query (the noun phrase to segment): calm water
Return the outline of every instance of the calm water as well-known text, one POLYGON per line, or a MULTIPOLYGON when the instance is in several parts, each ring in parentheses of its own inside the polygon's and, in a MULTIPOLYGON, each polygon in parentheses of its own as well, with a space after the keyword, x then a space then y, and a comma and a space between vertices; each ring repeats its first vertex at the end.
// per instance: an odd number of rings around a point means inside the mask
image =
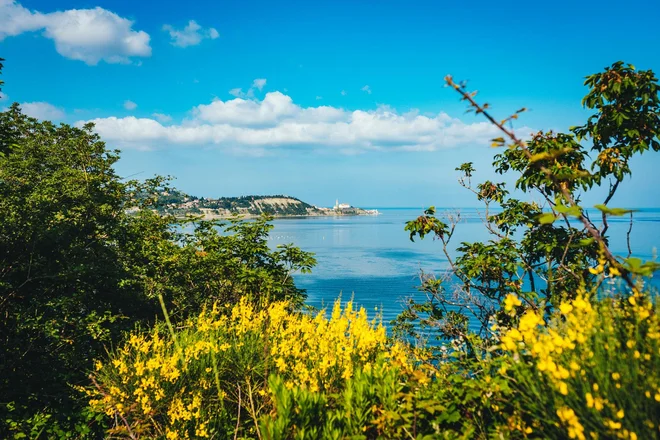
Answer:
MULTIPOLYGON (((373 216, 317 217, 275 220, 270 239, 272 245, 292 243, 307 251, 315 252, 318 263, 312 274, 296 275, 296 283, 308 291, 308 304, 318 308, 331 303, 341 294, 343 300, 353 297, 356 303, 365 306, 371 315, 376 307, 383 315, 384 322, 388 322, 400 312, 402 299, 413 295, 420 296, 415 286, 419 285, 418 275, 420 270, 437 273, 447 268, 448 264, 442 253, 441 243, 428 238, 411 242, 408 235, 403 229, 406 221, 414 219, 422 213, 422 209, 407 209, 378 208, 382 215, 373 216)), ((635 221, 631 236, 631 243, 634 254, 644 259, 651 259, 660 243, 660 209, 645 209, 635 214, 635 221)), ((451 242, 456 245, 463 241, 471 242, 489 239, 482 223, 482 211, 474 209, 461 209, 461 221, 451 242)), ((611 246, 614 252, 625 256, 627 252, 625 236, 629 226, 627 218, 612 218, 610 224, 611 246)), ((658 284, 658 273, 653 283, 658 284)))

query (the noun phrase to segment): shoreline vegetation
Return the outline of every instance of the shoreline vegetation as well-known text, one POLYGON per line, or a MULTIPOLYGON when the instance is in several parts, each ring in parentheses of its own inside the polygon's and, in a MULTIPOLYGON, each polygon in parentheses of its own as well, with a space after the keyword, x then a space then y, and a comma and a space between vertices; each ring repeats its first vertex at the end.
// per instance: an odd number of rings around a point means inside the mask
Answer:
POLYGON ((204 220, 226 219, 238 216, 248 219, 257 218, 265 214, 276 218, 299 217, 339 216, 376 215, 380 213, 375 209, 364 209, 345 204, 341 204, 337 201, 333 207, 329 208, 312 205, 294 197, 283 195, 252 195, 236 197, 200 198, 186 194, 176 190, 170 189, 160 192, 157 196, 155 211, 163 215, 172 215, 178 218, 184 218, 194 216, 200 216, 204 220))

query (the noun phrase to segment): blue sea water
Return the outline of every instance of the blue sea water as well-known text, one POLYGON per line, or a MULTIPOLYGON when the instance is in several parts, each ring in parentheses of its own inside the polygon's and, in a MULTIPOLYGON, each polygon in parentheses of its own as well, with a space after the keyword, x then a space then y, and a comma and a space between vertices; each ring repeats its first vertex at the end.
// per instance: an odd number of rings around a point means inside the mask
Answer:
MULTIPOLYGON (((331 304, 341 295, 342 300, 353 298, 356 303, 365 307, 371 316, 382 312, 383 322, 387 323, 401 312, 403 299, 422 295, 416 288, 419 284, 419 270, 438 274, 448 268, 448 263, 442 252, 441 243, 429 237, 411 242, 404 228, 406 222, 422 214, 422 208, 379 208, 381 214, 377 216, 352 216, 289 218, 276 219, 269 240, 273 247, 279 244, 293 243, 306 251, 315 252, 318 263, 311 274, 297 274, 295 279, 298 286, 307 289, 309 305, 320 308, 331 304)), ((660 245, 660 209, 644 209, 635 213, 630 239, 633 255, 648 260, 654 257, 656 248, 660 245)), ((461 242, 485 241, 490 238, 483 225, 484 211, 477 209, 460 209, 461 218, 451 243, 456 246, 461 242)), ((629 226, 629 218, 610 218, 610 246, 615 253, 624 256, 628 254, 626 236, 629 226)), ((440 208, 437 215, 456 214, 457 210, 440 208)), ((658 285, 660 281, 657 274, 652 284, 658 285)))

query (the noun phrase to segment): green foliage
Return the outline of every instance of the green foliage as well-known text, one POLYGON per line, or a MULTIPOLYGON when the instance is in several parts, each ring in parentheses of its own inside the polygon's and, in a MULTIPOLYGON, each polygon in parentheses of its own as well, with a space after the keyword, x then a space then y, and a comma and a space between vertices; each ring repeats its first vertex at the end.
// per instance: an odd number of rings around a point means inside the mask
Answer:
MULTIPOLYGON (((358 369, 352 377, 346 381, 339 393, 332 394, 320 392, 312 392, 300 387, 287 388, 283 380, 277 376, 270 376, 269 383, 274 405, 274 415, 262 417, 261 427, 263 438, 275 440, 320 438, 333 439, 403 438, 409 436, 422 439, 436 438, 429 422, 433 414, 441 410, 437 401, 422 400, 423 386, 415 377, 407 375, 399 370, 386 368, 382 359, 373 367, 368 370, 358 369)), ((427 379, 423 374, 419 373, 420 377, 427 379)))
POLYGON ((157 196, 158 202, 157 210, 161 213, 182 216, 203 212, 202 209, 213 215, 227 216, 228 214, 235 215, 246 215, 301 216, 309 215, 319 211, 316 208, 296 198, 283 195, 266 196, 258 195, 235 197, 223 197, 218 199, 193 197, 172 189, 162 190, 157 196))
POLYGON ((131 328, 134 322, 153 315, 155 311, 143 295, 118 287, 121 281, 129 276, 122 264, 126 256, 122 251, 131 237, 126 234, 127 217, 124 213, 124 186, 111 168, 118 157, 115 152, 108 151, 89 125, 80 129, 64 125, 58 126, 26 117, 15 103, 7 112, 0 114, 0 131, 12 134, 0 159, 0 314, 1 355, 0 384, 3 406, 13 402, 16 414, 29 407, 58 409, 58 413, 66 415, 75 405, 70 396, 70 385, 84 383, 92 358, 125 329, 131 328))
MULTIPOLYGON (((542 205, 511 197, 504 183, 486 182, 472 185, 476 171, 470 162, 456 168, 460 173, 459 184, 474 194, 485 207, 485 225, 492 238, 486 242, 452 244, 451 239, 461 216, 447 219, 436 217, 434 209, 427 210, 424 215, 406 224, 411 239, 431 233, 440 240, 450 267, 447 274, 440 279, 426 276, 420 289, 427 293, 428 307, 421 307, 412 301, 397 323, 407 333, 414 327, 405 322, 418 321, 423 329, 434 332, 442 339, 466 338, 465 320, 478 324, 484 351, 492 341, 491 326, 496 323, 507 325, 511 318, 500 312, 502 302, 510 293, 524 300, 529 308, 551 310, 567 295, 572 297, 580 286, 589 289, 602 283, 602 272, 622 276, 629 289, 636 290, 637 278, 650 275, 660 266, 656 263, 614 257, 608 247, 609 216, 634 215, 632 210, 607 206, 624 178, 632 173, 628 165, 634 155, 660 150, 660 102, 657 79, 652 71, 638 71, 618 61, 603 72, 587 77, 585 84, 590 89, 582 105, 597 112, 583 126, 571 128, 571 133, 538 132, 524 143, 503 124, 517 118, 518 113, 499 123, 487 112, 488 105, 481 106, 474 101, 474 95, 448 77, 448 82, 479 114, 483 114, 501 130, 512 142, 504 151, 496 156, 493 165, 498 173, 518 172, 515 188, 524 194, 544 200, 542 205), (599 226, 580 204, 581 193, 609 181, 609 190, 603 202, 596 206, 601 217, 599 226)), ((493 139, 493 146, 506 146, 504 138, 493 139)))
POLYGON ((68 437, 97 424, 83 412, 79 394, 71 387, 86 384, 93 360, 122 339, 123 332, 134 328, 136 324, 149 325, 159 316, 158 296, 162 294, 176 321, 185 319, 189 313, 198 313, 209 299, 232 303, 245 296, 260 304, 284 298, 299 306, 304 301, 304 291, 295 287, 291 275, 296 271, 309 271, 315 263, 313 256, 289 245, 273 251, 267 247, 268 217, 245 223, 236 218, 227 223, 213 223, 158 215, 159 194, 168 187, 167 179, 157 178, 144 182, 124 181, 113 170, 119 152, 108 150, 90 124, 80 128, 37 121, 24 115, 16 103, 7 111, 0 114, 0 359, 0 436, 11 432, 40 432, 43 437, 68 437))

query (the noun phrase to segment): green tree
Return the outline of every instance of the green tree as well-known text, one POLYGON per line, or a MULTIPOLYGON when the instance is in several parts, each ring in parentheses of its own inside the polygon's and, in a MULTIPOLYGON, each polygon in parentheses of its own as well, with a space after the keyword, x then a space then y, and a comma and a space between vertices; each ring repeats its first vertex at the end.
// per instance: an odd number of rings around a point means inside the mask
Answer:
POLYGON ((294 271, 309 271, 315 263, 313 256, 290 245, 273 250, 267 246, 268 217, 247 223, 234 218, 229 224, 196 220, 183 220, 157 214, 158 193, 167 187, 167 179, 155 178, 145 182, 123 181, 112 168, 119 158, 118 151, 108 150, 90 124, 80 128, 38 121, 23 114, 17 103, 0 115, 0 360, 0 437, 9 436, 9 432, 21 432, 32 437, 67 437, 87 435, 93 422, 80 412, 84 405, 81 394, 73 387, 87 384, 94 361, 122 339, 123 331, 150 325, 162 314, 158 297, 162 297, 174 320, 185 319, 189 314, 198 312, 210 300, 232 303, 245 295, 262 305, 273 299, 287 299, 302 305, 304 291, 296 287, 291 276, 294 271))
POLYGON ((598 289, 605 276, 621 274, 627 290, 638 290, 643 282, 642 277, 650 275, 659 265, 654 262, 644 263, 629 256, 614 256, 608 246, 608 217, 618 215, 630 215, 632 228, 632 210, 607 207, 623 180, 632 174, 629 164, 633 156, 660 149, 660 102, 657 79, 652 71, 638 71, 631 65, 617 62, 603 72, 587 77, 585 84, 590 89, 582 102, 585 108, 596 111, 583 126, 571 128, 570 133, 537 132, 525 143, 508 127, 525 109, 500 122, 491 115, 488 104, 479 105, 466 87, 447 76, 447 84, 461 94, 476 114, 482 114, 502 132, 504 137, 493 139, 493 147, 507 147, 495 157, 494 166, 498 173, 518 172, 515 188, 524 194, 540 196, 544 203, 540 204, 511 197, 504 183, 487 181, 473 186, 472 179, 476 171, 470 162, 458 167, 460 185, 471 191, 484 206, 486 217, 485 225, 491 236, 487 242, 453 244, 452 239, 457 219, 438 219, 433 207, 405 226, 412 239, 431 234, 440 240, 451 267, 449 273, 441 279, 426 277, 420 289, 428 293, 429 301, 419 303, 412 301, 398 319, 399 331, 414 333, 414 321, 440 331, 435 333, 441 339, 461 339, 474 354, 475 343, 489 345, 488 339, 494 336, 493 324, 508 325, 517 317, 504 312, 505 301, 513 303, 519 314, 528 308, 550 311, 565 297, 575 295, 579 288, 598 289), (600 212, 600 219, 593 219, 580 203, 581 195, 594 187, 609 184, 603 203, 595 206, 600 212), (469 331, 469 322, 478 324, 478 332, 469 331), (454 245, 458 253, 458 257, 453 258, 454 245))
POLYGON ((36 405, 57 410, 61 414, 71 413, 73 405, 71 385, 82 384, 95 356, 103 352, 103 346, 119 336, 121 330, 131 328, 136 321, 154 318, 155 310, 144 295, 120 287, 121 281, 131 276, 122 265, 122 253, 131 238, 126 232, 127 217, 124 213, 124 186, 111 166, 118 158, 116 152, 108 151, 90 126, 79 128, 37 121, 22 114, 18 105, 14 104, 8 111, 0 114, 0 132, 10 133, 0 160, 0 325, 1 344, 0 389, 4 405, 12 405, 17 412, 36 405))

